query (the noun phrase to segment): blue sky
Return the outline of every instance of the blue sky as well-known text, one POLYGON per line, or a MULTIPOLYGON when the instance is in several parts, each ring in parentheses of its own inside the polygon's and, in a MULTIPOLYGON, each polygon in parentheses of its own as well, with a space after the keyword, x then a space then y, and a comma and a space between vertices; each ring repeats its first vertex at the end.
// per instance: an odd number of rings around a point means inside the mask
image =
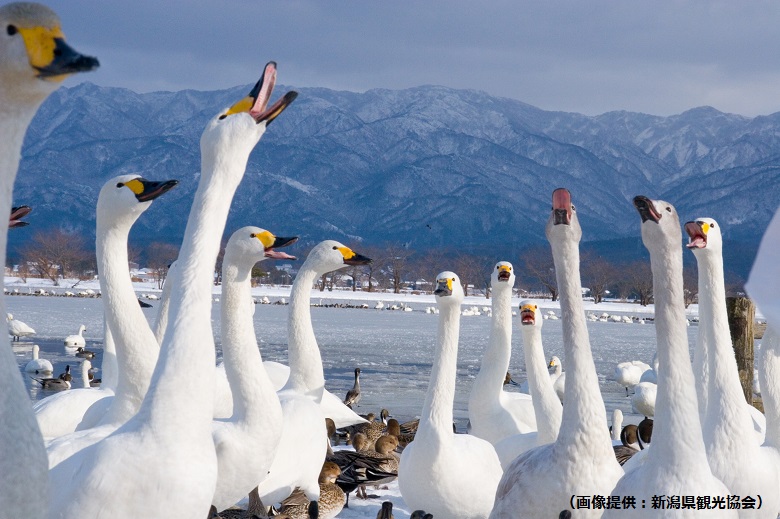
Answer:
POLYGON ((253 83, 267 60, 278 61, 280 84, 362 91, 373 88, 397 89, 429 84, 486 91, 491 94, 520 100, 544 109, 579 112, 591 115, 613 110, 631 110, 665 116, 707 104, 723 111, 752 116, 780 112, 780 1, 591 0, 487 1, 459 0, 403 1, 305 0, 138 0, 117 2, 102 0, 57 0, 44 2, 60 14, 68 41, 80 51, 98 56, 102 65, 99 71, 68 80, 67 85, 84 80, 103 85, 124 87, 140 92, 189 89, 208 90, 253 83))

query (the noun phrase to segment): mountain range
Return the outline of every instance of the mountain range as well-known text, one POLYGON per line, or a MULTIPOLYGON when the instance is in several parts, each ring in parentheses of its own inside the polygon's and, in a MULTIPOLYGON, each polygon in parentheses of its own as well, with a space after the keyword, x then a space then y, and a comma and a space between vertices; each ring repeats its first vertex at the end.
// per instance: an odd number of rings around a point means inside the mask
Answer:
MULTIPOLYGON (((438 248, 459 252, 509 254, 543 241, 552 190, 564 186, 571 191, 583 229, 583 240, 606 255, 640 254, 638 216, 630 201, 637 193, 674 203, 683 221, 704 215, 718 219, 727 241, 727 260, 731 270, 746 275, 762 233, 780 202, 780 113, 750 118, 702 107, 666 117, 621 111, 594 116, 542 110, 521 102, 477 92, 431 85, 401 90, 374 90, 358 93, 317 88, 297 88, 299 99, 270 126, 250 158, 247 173, 233 201, 227 232, 244 225, 259 225, 281 235, 298 234, 308 243, 329 237, 352 244, 401 244, 414 250, 438 248)), ((33 232, 57 227, 94 238, 96 196, 105 181, 119 174, 138 173, 149 179, 179 179, 180 185, 155 203, 135 226, 130 240, 140 244, 155 241, 180 242, 198 180, 200 165, 199 137, 208 120, 246 94, 251 84, 219 91, 140 92, 85 83, 55 91, 38 111, 26 138, 13 200, 33 206, 28 229, 12 233, 11 252, 33 232)), ((277 84, 276 96, 289 89, 277 84)))

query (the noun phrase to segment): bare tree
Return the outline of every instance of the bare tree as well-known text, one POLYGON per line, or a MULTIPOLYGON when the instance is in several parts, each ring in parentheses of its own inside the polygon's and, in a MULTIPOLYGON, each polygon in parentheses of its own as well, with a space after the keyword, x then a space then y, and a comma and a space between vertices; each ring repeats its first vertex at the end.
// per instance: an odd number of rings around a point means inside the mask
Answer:
POLYGON ((652 302, 653 298, 653 280, 651 268, 649 262, 640 260, 628 264, 624 266, 625 276, 626 280, 631 291, 636 297, 642 306, 646 306, 652 302))
POLYGON ((594 304, 602 302, 604 296, 609 286, 614 283, 618 273, 617 269, 615 265, 603 258, 592 253, 585 253, 582 258, 581 265, 581 273, 584 284, 589 287, 591 295, 594 299, 594 304))
POLYGON ((492 271, 490 260, 484 257, 472 254, 460 254, 455 261, 455 266, 456 272, 460 278, 464 291, 464 295, 468 296, 468 287, 472 285, 475 289, 484 289, 486 297, 489 297, 489 290, 492 271))
POLYGON ((545 246, 538 246, 526 250, 520 256, 520 262, 533 278, 535 278, 546 290, 550 292, 552 301, 557 301, 558 297, 558 290, 554 264, 550 248, 545 246))
POLYGON ((686 309, 691 304, 697 301, 698 297, 698 278, 696 268, 692 263, 683 269, 683 285, 684 303, 686 309))
POLYGON ((342 274, 352 279, 352 290, 354 293, 357 289, 358 285, 360 285, 361 281, 366 274, 366 270, 363 265, 354 265, 350 266, 343 270, 342 274))
POLYGON ((178 247, 172 244, 163 242, 151 242, 146 250, 147 266, 152 270, 154 278, 157 283, 158 289, 162 289, 164 283, 167 276, 169 266, 178 256, 178 247))
POLYGON ((399 293, 405 277, 410 269, 410 258, 414 252, 399 244, 395 244, 386 248, 385 255, 385 269, 392 287, 394 293, 399 293))
POLYGON ((457 267, 453 266, 454 261, 439 248, 429 249, 422 253, 414 255, 409 267, 411 272, 415 275, 416 280, 423 279, 427 285, 417 287, 432 293, 435 289, 435 279, 440 272, 447 270, 452 270, 457 267))
POLYGON ((21 252, 22 260, 28 263, 32 269, 42 277, 50 278, 55 286, 59 286, 59 277, 66 277, 75 273, 86 264, 90 264, 93 253, 87 249, 84 239, 80 235, 66 233, 59 229, 37 232, 24 247, 21 252))

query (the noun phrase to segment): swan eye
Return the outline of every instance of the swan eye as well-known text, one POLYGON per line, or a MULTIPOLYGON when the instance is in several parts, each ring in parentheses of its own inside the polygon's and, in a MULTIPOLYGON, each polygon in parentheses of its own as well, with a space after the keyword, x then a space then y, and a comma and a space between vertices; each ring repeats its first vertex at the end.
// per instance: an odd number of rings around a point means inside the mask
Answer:
POLYGON ((251 238, 255 238, 257 237, 256 233, 251 233, 250 236, 251 238))
POLYGON ((12 36, 18 33, 18 30, 16 26, 14 25, 8 25, 6 30, 8 35, 11 36, 12 36))
POLYGON ((116 187, 119 188, 123 187, 125 184, 121 182, 119 183, 117 183, 116 187))
POLYGON ((715 223, 711 223, 710 226, 710 228, 714 228, 716 227, 715 223))
POLYGON ((574 212, 576 212, 576 208, 574 204, 571 204, 571 210, 574 212))
POLYGON ((333 246, 333 250, 338 250, 338 247, 337 246, 333 246))
POLYGON ((671 207, 667 206, 666 209, 667 212, 671 213, 672 211, 671 207))

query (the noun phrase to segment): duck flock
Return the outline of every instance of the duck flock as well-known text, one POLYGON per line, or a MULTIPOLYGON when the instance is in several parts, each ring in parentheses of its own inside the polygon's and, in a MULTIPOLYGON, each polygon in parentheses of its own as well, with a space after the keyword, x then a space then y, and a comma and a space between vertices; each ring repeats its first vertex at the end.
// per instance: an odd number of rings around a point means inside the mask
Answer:
MULTIPOLYGON (((96 251, 105 321, 102 385, 59 392, 32 406, 9 344, 0 353, 4 397, 0 401, 0 518, 159 518, 266 517, 272 511, 291 518, 336 517, 348 501, 348 493, 395 479, 413 518, 689 517, 777 517, 780 512, 780 348, 773 326, 780 326, 780 300, 777 296, 779 216, 770 224, 747 287, 768 320, 759 366, 765 416, 746 403, 741 388, 726 317, 720 224, 707 217, 681 224, 676 208, 667 202, 635 196, 642 239, 650 254, 655 297, 656 365, 620 364, 615 377, 627 388, 653 384, 651 419, 621 429, 622 413, 615 411, 611 435, 589 341, 579 268, 580 224, 569 190, 555 189, 546 234, 552 248, 560 301, 566 371, 565 394, 559 360, 551 378, 543 348, 543 312, 529 300, 513 311, 511 297, 515 276, 511 263, 498 261, 492 274, 491 335, 469 399, 469 434, 456 434, 452 425, 463 288, 457 274, 446 270, 436 277, 436 345, 429 386, 417 421, 401 424, 382 413, 380 422, 351 411, 360 399, 360 369, 344 402, 324 389, 323 365, 311 320, 311 286, 323 273, 372 261, 339 242, 327 240, 314 247, 300 269, 291 292, 288 325, 289 366, 262 361, 252 321, 250 271, 258 261, 293 257, 281 250, 297 241, 253 225, 232 234, 225 249, 221 308, 223 361, 217 368, 211 324, 211 277, 231 203, 251 153, 268 127, 298 96, 292 91, 270 104, 278 70, 271 61, 247 97, 220 111, 208 123, 201 136, 201 175, 177 262, 171 267, 154 328, 147 324, 128 276, 127 238, 131 227, 152 202, 176 186, 177 180, 151 181, 134 174, 115 177, 104 185, 98 197, 96 251), (689 357, 682 283, 683 227, 699 267, 700 325, 693 363, 689 357), (520 318, 529 394, 504 392, 510 358, 513 314, 520 318), (331 440, 348 436, 353 448, 331 451, 331 440), (248 510, 233 506, 247 498, 248 510)), ((13 214, 8 225, 18 225, 11 198, 25 132, 38 107, 66 76, 97 68, 98 62, 66 45, 56 13, 39 4, 13 3, 0 8, 0 214, 13 214)), ((70 377, 42 378, 52 367, 34 351, 26 370, 45 384, 70 387, 70 377)), ((377 518, 393 518, 392 502, 384 502, 377 518)), ((0 256, 5 257, 8 227, 0 230, 0 256)), ((69 339, 71 348, 84 348, 82 331, 69 339)))

